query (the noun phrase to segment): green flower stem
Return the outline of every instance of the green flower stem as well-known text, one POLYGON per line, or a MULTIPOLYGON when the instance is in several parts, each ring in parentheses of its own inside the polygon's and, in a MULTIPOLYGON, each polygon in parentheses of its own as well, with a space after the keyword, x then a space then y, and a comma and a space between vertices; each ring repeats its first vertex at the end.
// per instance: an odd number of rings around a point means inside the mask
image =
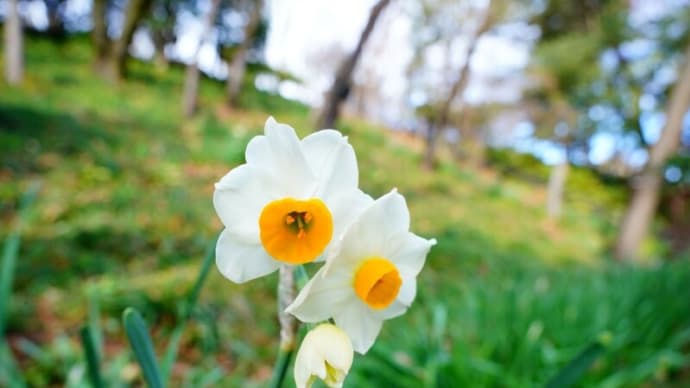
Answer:
MULTIPOLYGON (((294 273, 295 281, 297 285, 298 290, 302 290, 310 280, 309 276, 303 265, 295 266, 294 273)), ((314 323, 307 323, 305 322, 301 324, 306 328, 307 332, 311 330, 318 324, 314 323)))
POLYGON ((295 277, 297 285, 300 290, 305 286, 310 279, 305 269, 302 265, 300 265, 295 267, 295 277))
POLYGON ((294 267, 285 265, 281 265, 280 270, 280 278, 278 286, 278 316, 280 324, 280 346, 278 355, 269 387, 274 388, 280 388, 285 378, 290 361, 296 345, 296 336, 298 325, 296 319, 291 315, 285 312, 285 308, 291 304, 295 298, 295 284, 294 267))
POLYGON ((288 368, 291 359, 294 352, 294 346, 291 348, 283 348, 281 345, 278 355, 269 387, 274 388, 278 388, 282 387, 283 382, 287 373, 288 368))

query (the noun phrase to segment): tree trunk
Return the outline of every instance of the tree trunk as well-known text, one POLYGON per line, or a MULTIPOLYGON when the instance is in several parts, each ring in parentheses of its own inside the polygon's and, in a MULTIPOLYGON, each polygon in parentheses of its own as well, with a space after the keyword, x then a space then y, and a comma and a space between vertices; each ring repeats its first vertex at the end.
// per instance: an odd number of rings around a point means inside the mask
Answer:
POLYGON ((65 33, 64 24, 62 20, 61 10, 66 0, 45 0, 44 2, 46 7, 48 19, 48 27, 47 32, 51 37, 56 38, 65 38, 65 33))
POLYGON ((125 77, 126 69, 126 61, 128 57, 128 50, 134 34, 139 23, 151 7, 153 0, 129 0, 121 35, 118 40, 114 42, 112 52, 108 62, 108 66, 106 76, 111 81, 117 82, 125 77))
POLYGON ((197 64, 200 51, 207 36, 210 32, 212 28, 220 7, 220 0, 212 0, 211 7, 207 16, 202 34, 197 46, 191 63, 187 66, 185 78, 183 97, 183 114, 188 118, 193 116, 197 108, 198 93, 200 77, 199 69, 197 64))
POLYGON ((347 98, 351 88, 352 76, 357 63, 362 53, 365 44, 369 38, 378 19, 384 9, 390 2, 390 0, 379 0, 377 4, 372 8, 366 25, 361 35, 358 43, 354 51, 343 61, 338 69, 333 83, 330 89, 326 94, 325 103, 320 113, 316 123, 317 130, 327 128, 332 128, 339 114, 340 106, 347 98))
POLYGON ((658 206, 659 194, 663 181, 662 170, 668 158, 677 152, 680 144, 684 117, 690 107, 690 47, 688 47, 685 56, 685 61, 670 97, 666 113, 666 122, 660 138, 650 149, 648 162, 639 177, 634 180, 632 199, 623 219, 615 253, 617 260, 638 259, 640 244, 645 238, 658 206))
POLYGON ((174 42, 176 36, 174 29, 177 23, 178 4, 178 0, 159 0, 154 2, 152 13, 149 26, 151 37, 154 47, 154 64, 157 71, 162 72, 166 71, 169 67, 169 61, 165 54, 165 48, 168 43, 174 42))
POLYGON ((22 27, 20 16, 18 10, 18 0, 7 0, 6 7, 7 12, 5 22, 5 70, 7 82, 11 85, 18 85, 23 79, 24 63, 22 27))
POLYGON ((423 167, 428 170, 434 169, 435 164, 435 143, 437 136, 436 132, 443 130, 448 123, 451 107, 453 102, 458 95, 462 95, 469 82, 470 68, 471 59, 476 49, 478 41, 483 34, 489 30, 493 22, 491 15, 491 3, 487 7, 487 12, 483 21, 476 33, 472 37, 468 49, 465 62, 459 71, 459 76, 453 84, 447 97, 443 102, 436 117, 428 128, 427 138, 426 145, 425 156, 423 160, 423 167))
POLYGON ((425 170, 433 170, 435 167, 436 159, 435 161, 436 141, 437 131, 435 127, 435 123, 433 119, 428 122, 426 130, 425 137, 425 143, 424 154, 422 164, 425 170))
POLYGON ((169 65, 167 57, 165 55, 165 46, 167 43, 165 36, 163 32, 158 30, 151 33, 154 46, 154 64, 157 70, 164 71, 168 69, 169 65))
POLYGON ((227 102, 229 106, 234 107, 238 105, 238 101, 246 69, 246 62, 248 53, 255 39, 257 33, 261 24, 261 12, 263 5, 263 0, 257 0, 252 9, 250 14, 250 18, 244 30, 244 38, 231 60, 228 63, 228 76, 226 86, 226 90, 227 102))
POLYGON ((92 6, 92 21, 93 25, 92 36, 92 41, 95 58, 95 67, 97 71, 102 72, 107 61, 109 47, 109 43, 107 35, 107 25, 106 21, 107 5, 107 0, 94 0, 92 6))
POLYGON ((569 169, 569 164, 567 155, 562 162, 557 165, 552 167, 549 179, 547 193, 547 216, 554 219, 559 217, 561 213, 565 186, 569 169))

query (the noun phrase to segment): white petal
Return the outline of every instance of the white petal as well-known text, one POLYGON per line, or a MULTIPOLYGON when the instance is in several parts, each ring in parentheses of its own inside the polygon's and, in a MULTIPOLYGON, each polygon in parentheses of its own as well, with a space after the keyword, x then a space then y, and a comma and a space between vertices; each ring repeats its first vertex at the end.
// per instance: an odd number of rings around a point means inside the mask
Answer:
POLYGON ((278 269, 279 263, 267 255, 260 243, 252 243, 239 240, 236 236, 224 229, 218 240, 216 248, 216 265, 223 276, 236 283, 242 283, 269 274, 278 269))
POLYGON ((363 302, 358 300, 347 305, 333 316, 335 323, 346 332, 352 341, 353 349, 360 354, 365 354, 373 344, 381 329, 382 325, 382 320, 378 319, 363 302))
POLYGON ((254 166, 264 172, 270 179, 274 187, 278 187, 283 197, 305 198, 315 191, 316 181, 309 168, 294 129, 287 125, 277 123, 271 116, 265 124, 265 136, 256 136, 249 143, 245 152, 247 164, 254 166))
POLYGON ((425 262, 428 253, 431 248, 437 242, 433 239, 427 240, 416 235, 410 232, 406 232, 397 234, 388 240, 388 244, 383 255, 390 260, 393 261, 403 277, 404 278, 414 277, 420 272, 425 262))
POLYGON ((336 130, 322 130, 305 137, 301 143, 307 161, 312 171, 319 181, 316 195, 326 200, 344 191, 356 188, 358 184, 358 168, 354 150, 344 137, 336 130))
POLYGON ((374 201, 370 196, 358 189, 346 191, 339 195, 330 197, 326 204, 332 215, 334 223, 333 228, 333 238, 328 250, 325 252, 324 257, 328 257, 331 251, 342 236, 345 231, 367 207, 371 205, 374 201))
POLYGON ((398 295, 396 299, 405 305, 409 307, 412 303, 416 296, 417 282, 415 277, 408 279, 404 280, 398 295))
POLYGON ((264 206, 276 197, 276 193, 271 190, 270 182, 255 167, 244 164, 235 168, 228 173, 215 185, 216 189, 214 193, 213 201, 215 209, 223 224, 230 233, 236 234, 246 239, 255 239, 258 243, 259 237, 258 219, 264 206))
POLYGON ((324 276, 326 267, 322 267, 306 285, 300 292, 294 302, 286 308, 286 312, 290 313, 303 322, 316 322, 328 319, 356 297, 352 288, 350 280, 347 273, 343 271, 331 271, 328 276, 324 276))
POLYGON ((388 249, 389 241, 397 235, 409 231, 409 212, 403 197, 394 190, 375 201, 359 215, 359 216, 345 232, 342 239, 339 255, 348 260, 359 260, 376 255, 384 256, 388 249))

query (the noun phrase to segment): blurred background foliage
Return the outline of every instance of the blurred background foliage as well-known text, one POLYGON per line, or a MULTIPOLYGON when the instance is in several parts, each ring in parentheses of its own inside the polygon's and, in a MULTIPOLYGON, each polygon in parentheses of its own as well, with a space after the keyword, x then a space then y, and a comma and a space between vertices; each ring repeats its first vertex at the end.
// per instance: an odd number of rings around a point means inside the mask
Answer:
POLYGON ((142 313, 160 361, 172 342, 180 350, 169 366, 170 386, 264 386, 270 377, 279 335, 275 311, 275 275, 238 286, 222 278, 213 266, 198 284, 198 274, 221 228, 212 206, 213 183, 244 160, 244 148, 270 115, 295 127, 302 137, 330 117, 356 148, 362 189, 378 197, 394 186, 408 199, 414 232, 438 240, 419 279, 417 300, 406 315, 386 323, 376 346, 365 356, 357 356, 345 387, 566 386, 569 372, 578 386, 616 387, 647 386, 681 387, 690 384, 690 241, 688 92, 683 90, 690 7, 685 0, 658 2, 657 9, 644 2, 608 0, 378 1, 366 16, 354 50, 322 48, 316 62, 329 73, 319 112, 275 89, 261 87, 261 78, 282 85, 308 85, 308 79, 270 64, 266 56, 270 28, 283 14, 267 11, 272 3, 249 1, 93 0, 84 14, 73 13, 75 1, 4 0, 3 66, 6 76, 0 83, 0 232, 5 245, 0 280, 0 386, 89 386, 91 381, 81 338, 91 339, 105 386, 142 386, 144 382, 120 318, 130 306, 142 313), (380 113, 389 108, 374 70, 386 51, 378 29, 400 18, 410 19, 412 56, 405 71, 408 82, 402 99, 416 101, 396 113, 410 120, 394 122, 380 113), (521 69, 484 81, 481 94, 520 80, 518 99, 474 101, 469 91, 481 77, 482 43, 495 38, 514 43, 524 34, 529 60, 521 69), (191 18, 201 26, 189 61, 169 55, 173 44, 186 38, 179 24, 191 18), (148 34, 154 47, 148 59, 136 55, 136 33, 148 34), (209 44, 219 55, 215 70, 198 66, 209 44), (635 211, 635 197, 655 198, 647 215, 635 211), (604 137, 614 143, 606 160, 594 156, 604 137), (621 236, 632 223, 644 226, 631 232, 633 244, 621 236), (45 23, 36 25, 32 14, 45 12, 45 23), (429 62, 440 49, 443 66, 429 62), (680 106, 679 122, 670 106, 680 106))

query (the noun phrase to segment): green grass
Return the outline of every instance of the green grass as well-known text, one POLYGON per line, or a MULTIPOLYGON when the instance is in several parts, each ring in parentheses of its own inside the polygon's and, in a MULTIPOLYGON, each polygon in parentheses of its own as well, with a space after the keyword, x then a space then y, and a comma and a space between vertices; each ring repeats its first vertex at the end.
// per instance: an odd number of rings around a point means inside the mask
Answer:
MULTIPOLYGON (((90 315, 89 306, 97 302, 102 336, 102 378, 112 386, 139 385, 143 380, 128 349, 120 317, 126 306, 140 310, 151 331, 156 353, 161 357, 180 320, 186 293, 193 286, 207 248, 221 229, 211 203, 214 182, 244 159, 244 147, 270 114, 294 126, 303 136, 312 128, 306 107, 246 87, 238 111, 223 108, 223 85, 209 80, 202 81, 201 110, 196 118, 184 121, 181 114, 182 71, 174 67, 162 74, 148 64, 132 60, 129 81, 113 88, 92 73, 88 41, 77 37, 58 46, 43 39, 28 40, 27 78, 21 89, 0 85, 0 236, 8 236, 24 188, 37 179, 43 185, 23 233, 6 336, 30 386, 79 386, 88 380, 79 331, 90 315)), ((603 184, 587 171, 573 169, 561 220, 548 220, 544 211, 544 167, 521 166, 522 175, 503 169, 478 171, 444 160, 436 173, 421 171, 418 141, 359 120, 347 120, 338 125, 357 149, 362 188, 377 197, 395 187, 408 199, 414 232, 438 239, 419 281, 419 297, 406 316, 387 322, 372 352, 357 357, 346 387, 413 386, 440 387, 470 386, 527 387, 544 384, 593 342, 601 341, 607 346, 581 380, 582 386, 682 386, 690 383, 690 313, 687 298, 690 270, 687 259, 639 267, 613 264, 607 256, 625 198, 621 188, 603 184)), ((269 380, 277 346, 278 328, 275 313, 275 275, 240 286, 227 282, 213 268, 180 341, 180 354, 171 373, 174 386, 263 386, 269 380)), ((495 161, 500 168, 513 163, 495 161)))

